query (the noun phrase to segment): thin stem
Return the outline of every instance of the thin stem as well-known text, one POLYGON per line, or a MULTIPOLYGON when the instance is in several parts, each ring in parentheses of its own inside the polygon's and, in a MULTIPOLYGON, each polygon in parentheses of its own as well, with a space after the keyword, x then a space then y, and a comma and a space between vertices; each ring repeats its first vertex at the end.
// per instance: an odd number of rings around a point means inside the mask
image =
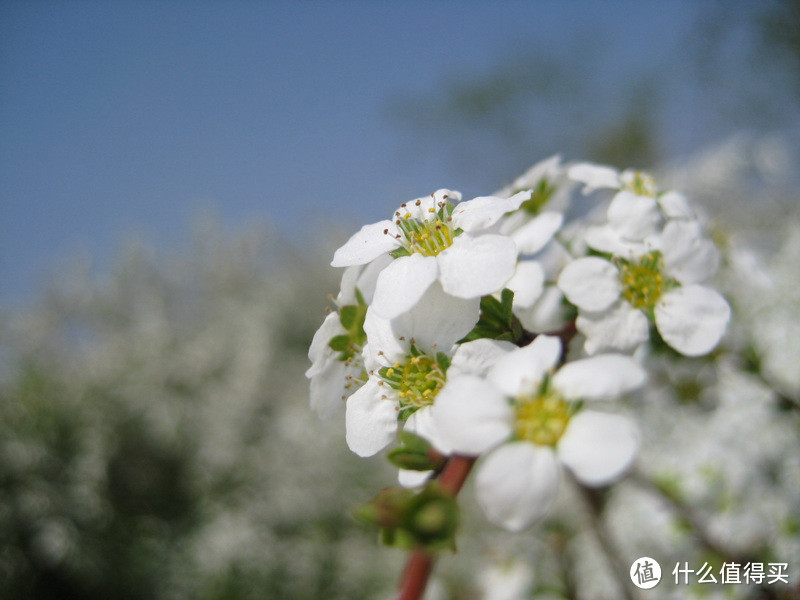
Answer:
POLYGON ((407 560, 401 579, 397 600, 419 600, 423 595, 429 578, 433 568, 434 560, 432 555, 422 549, 416 549, 411 551, 407 560))
POLYGON ((454 455, 449 458, 445 467, 443 470, 439 480, 444 490, 455 496, 459 493, 469 474, 476 459, 476 457, 465 456, 461 455, 454 455))
MULTIPOLYGON (((402 574, 398 594, 395 600, 417 600, 421 599, 425 591, 435 560, 433 555, 420 547, 411 551, 402 574)), ((476 457, 453 455, 447 461, 439 477, 442 488, 455 497, 463 486, 474 464, 476 457)))

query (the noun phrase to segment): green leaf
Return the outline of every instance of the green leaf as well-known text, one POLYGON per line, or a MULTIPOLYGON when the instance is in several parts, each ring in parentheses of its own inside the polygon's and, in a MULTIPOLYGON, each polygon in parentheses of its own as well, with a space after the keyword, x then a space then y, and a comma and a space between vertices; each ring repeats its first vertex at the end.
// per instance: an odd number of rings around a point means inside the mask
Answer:
POLYGON ((347 305, 349 306, 344 306, 340 309, 339 314, 340 320, 343 327, 347 330, 349 330, 355 325, 359 310, 358 306, 351 305, 347 305))
POLYGON ((513 306, 514 292, 511 290, 506 288, 501 291, 501 306, 506 323, 511 326, 513 318, 513 312, 512 308, 513 306))
POLYGON ((342 334, 334 337, 330 340, 328 345, 335 351, 340 352, 344 352, 349 349, 350 341, 350 336, 346 334, 342 334))
POLYGON ((450 358, 446 354, 442 352, 438 352, 436 355, 436 360, 446 375, 446 373, 450 366, 451 362, 450 358))
POLYGON ((443 462, 443 458, 435 458, 430 455, 430 444, 424 439, 410 432, 404 431, 399 434, 400 442, 400 446, 393 449, 387 454, 387 459, 394 465, 402 469, 422 471, 435 470, 441 467, 443 462))
POLYGON ((410 256, 410 252, 404 247, 400 247, 394 250, 389 253, 393 258, 398 258, 406 256, 410 256))
POLYGON ((433 470, 433 466, 432 461, 428 458, 427 454, 420 454, 409 451, 403 448, 393 448, 387 455, 387 459, 395 466, 401 469, 419 471, 426 471, 433 470))
POLYGON ((400 444, 410 450, 422 453, 427 453, 431 445, 423 438, 411 432, 403 430, 399 435, 400 444))
POLYGON ((482 297, 480 302, 481 320, 485 321, 490 319, 494 320, 499 324, 503 324, 505 321, 505 313, 502 303, 493 296, 490 295, 482 297))
POLYGON ((513 312, 513 302, 514 294, 512 290, 504 289, 499 300, 493 296, 485 296, 481 298, 480 307, 480 319, 471 332, 458 342, 462 343, 482 339, 493 339, 507 341, 518 344, 530 339, 530 335, 526 331, 519 320, 513 312))

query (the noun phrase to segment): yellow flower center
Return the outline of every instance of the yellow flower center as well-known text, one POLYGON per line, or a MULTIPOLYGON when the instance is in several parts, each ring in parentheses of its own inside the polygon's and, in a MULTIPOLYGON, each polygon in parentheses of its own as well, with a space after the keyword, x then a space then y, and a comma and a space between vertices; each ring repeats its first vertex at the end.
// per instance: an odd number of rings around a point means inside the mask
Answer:
MULTIPOLYGON (((399 227, 401 234, 400 240, 408 254, 418 253, 424 256, 435 256, 450 246, 460 230, 453 230, 451 215, 455 205, 448 201, 440 201, 436 207, 430 207, 422 217, 412 217, 411 212, 397 212, 395 223, 399 227)), ((422 201, 418 200, 415 205, 420 206, 422 201)), ((401 210, 407 209, 406 205, 402 205, 401 210)))
POLYGON ((564 401, 555 391, 545 391, 532 396, 522 396, 517 399, 515 410, 515 420, 514 431, 517 439, 529 441, 537 445, 554 446, 562 436, 574 411, 574 406, 564 401))
POLYGON ((648 173, 640 171, 636 171, 630 177, 626 177, 623 188, 637 195, 655 198, 657 195, 657 188, 654 178, 648 173))
POLYGON ((660 252, 655 251, 642 256, 636 261, 621 261, 619 265, 620 281, 622 285, 622 295, 633 307, 647 311, 653 310, 663 292, 667 282, 662 274, 663 264, 660 252))
POLYGON ((403 362, 396 362, 392 367, 382 368, 379 372, 380 376, 389 386, 398 391, 399 401, 400 419, 404 420, 418 409, 432 404, 436 396, 444 385, 446 380, 445 368, 435 359, 420 351, 412 345, 411 352, 403 362))

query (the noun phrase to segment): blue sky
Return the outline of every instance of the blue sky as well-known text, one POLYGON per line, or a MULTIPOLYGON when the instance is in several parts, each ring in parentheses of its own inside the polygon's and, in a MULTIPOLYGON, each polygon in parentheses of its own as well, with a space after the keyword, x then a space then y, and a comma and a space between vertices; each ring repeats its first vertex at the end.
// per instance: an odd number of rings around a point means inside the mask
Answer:
POLYGON ((179 248, 186 242, 192 218, 203 208, 213 208, 231 228, 256 220, 272 223, 301 244, 325 222, 335 218, 351 230, 381 218, 399 202, 442 187, 460 188, 435 153, 427 152, 418 160, 399 160, 398 126, 386 117, 388 102, 398 94, 434 92, 443 78, 488 67, 535 39, 538 44, 568 49, 571 41, 582 36, 610 46, 621 68, 636 62, 663 60, 692 19, 692 3, 676 2, 234 2, 0 2, 0 305, 22 302, 72 253, 84 249, 103 265, 129 234, 141 235, 163 248, 179 248))

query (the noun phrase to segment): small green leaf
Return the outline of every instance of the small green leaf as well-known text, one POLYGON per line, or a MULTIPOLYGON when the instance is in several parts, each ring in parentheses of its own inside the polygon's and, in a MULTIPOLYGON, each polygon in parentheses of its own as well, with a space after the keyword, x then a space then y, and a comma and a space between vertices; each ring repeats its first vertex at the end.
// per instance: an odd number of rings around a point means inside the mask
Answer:
POLYGON ((400 247, 394 250, 389 253, 393 258, 398 258, 406 256, 410 256, 410 252, 404 247, 400 247))
POLYGON ((328 345, 335 351, 340 352, 346 352, 349 348, 350 340, 350 336, 346 334, 342 334, 334 337, 330 340, 328 345))
POLYGON ((426 454, 418 454, 407 450, 403 448, 393 448, 387 455, 387 459, 395 466, 401 469, 417 471, 426 471, 433 470, 433 466, 431 461, 426 454))
POLYGON ((427 453, 431 445, 423 438, 411 432, 403 430, 399 435, 400 443, 408 449, 413 451, 427 453))
POLYGON ((522 344, 527 338, 528 342, 530 337, 513 311, 513 291, 504 289, 499 300, 493 296, 485 296, 481 298, 480 307, 480 319, 471 332, 458 342, 462 343, 486 338, 507 341, 517 344, 522 344))
POLYGON ((351 305, 347 305, 349 306, 344 306, 340 309, 339 314, 340 320, 342 325, 346 330, 350 330, 356 322, 359 310, 357 306, 351 305))
POLYGON ((513 318, 513 312, 512 308, 513 306, 514 292, 508 288, 504 288, 501 293, 501 303, 503 314, 507 324, 510 326, 513 318))
POLYGON ((444 372, 446 374, 450 366, 451 362, 450 358, 446 354, 442 352, 438 352, 436 355, 436 360, 437 362, 444 372))
POLYGON ((502 324, 505 320, 505 315, 502 303, 493 296, 488 295, 481 298, 480 304, 481 318, 483 320, 490 317, 502 324))

